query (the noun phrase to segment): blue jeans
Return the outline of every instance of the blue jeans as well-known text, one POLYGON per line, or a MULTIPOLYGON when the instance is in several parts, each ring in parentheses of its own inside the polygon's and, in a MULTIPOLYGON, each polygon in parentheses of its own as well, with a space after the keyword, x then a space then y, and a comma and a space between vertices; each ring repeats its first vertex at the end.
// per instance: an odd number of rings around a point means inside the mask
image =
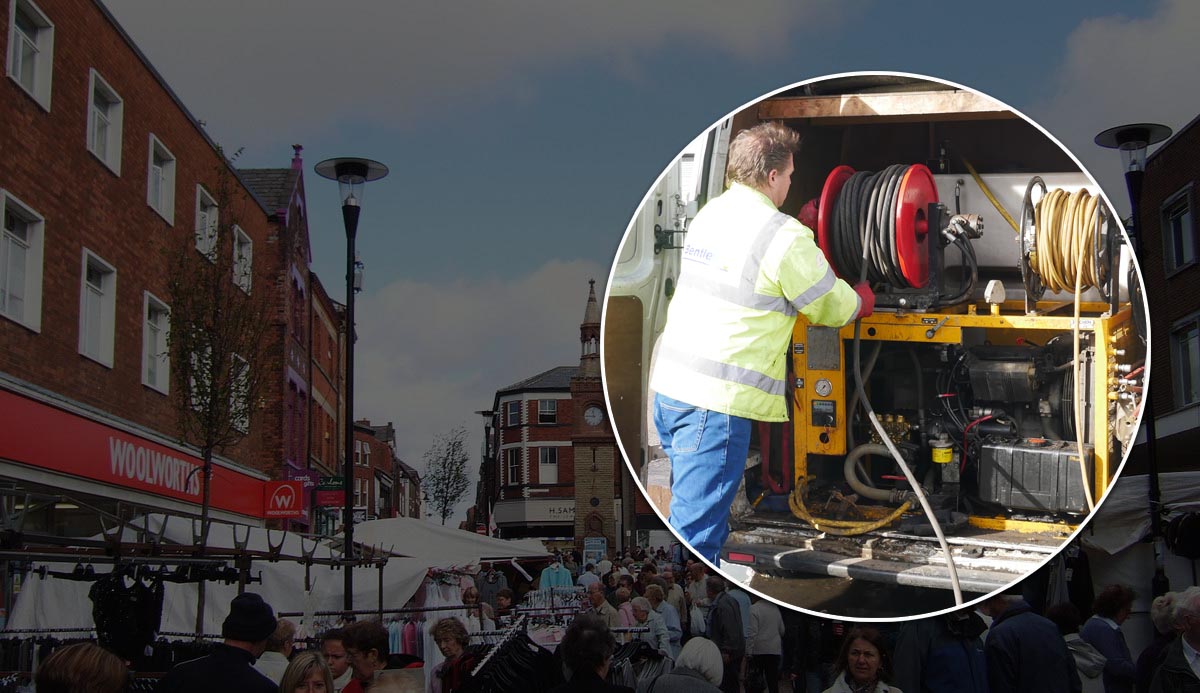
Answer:
POLYGON ((672 479, 669 523, 691 547, 694 552, 717 565, 720 551, 729 532, 728 521, 730 510, 744 472, 749 445, 751 420, 697 407, 656 393, 654 407, 654 419, 664 450, 670 459, 672 479))

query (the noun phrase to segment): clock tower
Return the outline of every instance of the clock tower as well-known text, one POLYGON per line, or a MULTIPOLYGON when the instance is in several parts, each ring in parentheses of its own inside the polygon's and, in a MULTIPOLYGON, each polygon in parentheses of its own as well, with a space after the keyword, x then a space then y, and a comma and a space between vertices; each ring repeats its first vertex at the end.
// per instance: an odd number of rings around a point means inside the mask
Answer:
MULTIPOLYGON (((574 423, 571 436, 575 479, 575 541, 577 550, 584 552, 601 546, 611 558, 619 549, 616 504, 620 491, 623 468, 605 403, 600 370, 599 350, 600 330, 600 312, 594 289, 595 280, 589 280, 589 293, 580 330, 581 351, 579 373, 569 381, 574 423)), ((622 528, 626 533, 632 528, 622 528)))

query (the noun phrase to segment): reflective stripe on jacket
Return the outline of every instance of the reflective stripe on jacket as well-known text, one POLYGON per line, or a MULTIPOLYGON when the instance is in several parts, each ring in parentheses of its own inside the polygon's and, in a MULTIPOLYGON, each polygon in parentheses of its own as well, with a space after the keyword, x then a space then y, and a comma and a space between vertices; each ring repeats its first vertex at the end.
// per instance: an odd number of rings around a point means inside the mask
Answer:
POLYGON ((812 232, 793 218, 778 211, 764 194, 736 182, 728 191, 705 206, 688 228, 677 289, 673 297, 651 380, 652 389, 667 396, 712 411, 762 421, 786 421, 786 356, 795 319, 799 312, 815 325, 842 326, 855 318, 861 305, 857 292, 836 276, 814 241, 812 232))

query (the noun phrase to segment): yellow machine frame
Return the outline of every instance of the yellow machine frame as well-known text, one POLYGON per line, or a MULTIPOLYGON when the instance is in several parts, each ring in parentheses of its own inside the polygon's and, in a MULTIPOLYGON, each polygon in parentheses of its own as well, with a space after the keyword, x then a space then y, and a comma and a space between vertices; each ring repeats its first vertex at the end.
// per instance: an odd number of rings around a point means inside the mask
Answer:
MULTIPOLYGON (((1075 330, 1073 303, 1041 303, 1036 313, 1026 314, 1023 302, 1009 302, 1001 305, 985 306, 982 314, 976 304, 946 308, 941 312, 919 313, 878 312, 862 321, 861 336, 862 341, 886 341, 916 344, 962 344, 964 330, 981 329, 992 344, 1010 344, 1022 337, 1044 342, 1046 336, 1075 330), (1055 315, 1060 311, 1070 311, 1072 315, 1055 315)), ((808 322, 800 315, 793 332, 794 376, 793 407, 794 482, 809 476, 808 454, 846 455, 847 394, 853 390, 853 362, 845 344, 854 338, 854 324, 839 329, 840 368, 833 370, 808 369, 808 322), (813 401, 828 400, 835 404, 835 425, 815 425, 810 416, 813 401), (824 379, 832 387, 828 395, 818 396, 816 384, 824 379)), ((1104 495, 1120 461, 1113 459, 1115 437, 1111 423, 1112 401, 1117 398, 1117 363, 1114 352, 1132 339, 1131 310, 1126 303, 1114 316, 1106 304, 1087 303, 1081 304, 1080 333, 1091 335, 1095 351, 1093 384, 1094 484, 1096 503, 1104 495)), ((1021 531, 1047 531, 1049 524, 1009 520, 1002 517, 972 517, 970 523, 981 528, 1021 531)), ((1059 529, 1068 530, 1072 527, 1063 524, 1059 529)))

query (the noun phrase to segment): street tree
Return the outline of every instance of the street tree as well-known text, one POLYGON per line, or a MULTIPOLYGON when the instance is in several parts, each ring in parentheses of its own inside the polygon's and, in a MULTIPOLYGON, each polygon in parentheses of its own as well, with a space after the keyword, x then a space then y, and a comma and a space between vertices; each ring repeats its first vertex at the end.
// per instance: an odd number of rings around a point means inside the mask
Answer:
POLYGON ((469 485, 467 466, 469 458, 466 441, 467 431, 464 426, 460 425, 447 432, 436 436, 432 445, 424 454, 426 473, 422 481, 423 494, 428 508, 427 516, 440 518, 443 525, 467 492, 469 485))
MULTIPOLYGON (((231 159, 226 161, 222 153, 222 164, 216 169, 213 188, 200 194, 195 227, 176 230, 167 250, 169 270, 168 282, 169 326, 166 342, 170 368, 172 400, 181 441, 197 449, 202 462, 198 484, 202 491, 200 531, 193 536, 202 552, 209 536, 214 456, 241 441, 249 432, 266 381, 274 374, 271 365, 278 349, 270 338, 273 285, 254 284, 252 252, 238 221, 244 218, 247 196, 234 177, 231 159)), ((203 593, 201 589, 198 627, 202 627, 203 593)), ((191 489, 198 482, 189 480, 191 489)))

